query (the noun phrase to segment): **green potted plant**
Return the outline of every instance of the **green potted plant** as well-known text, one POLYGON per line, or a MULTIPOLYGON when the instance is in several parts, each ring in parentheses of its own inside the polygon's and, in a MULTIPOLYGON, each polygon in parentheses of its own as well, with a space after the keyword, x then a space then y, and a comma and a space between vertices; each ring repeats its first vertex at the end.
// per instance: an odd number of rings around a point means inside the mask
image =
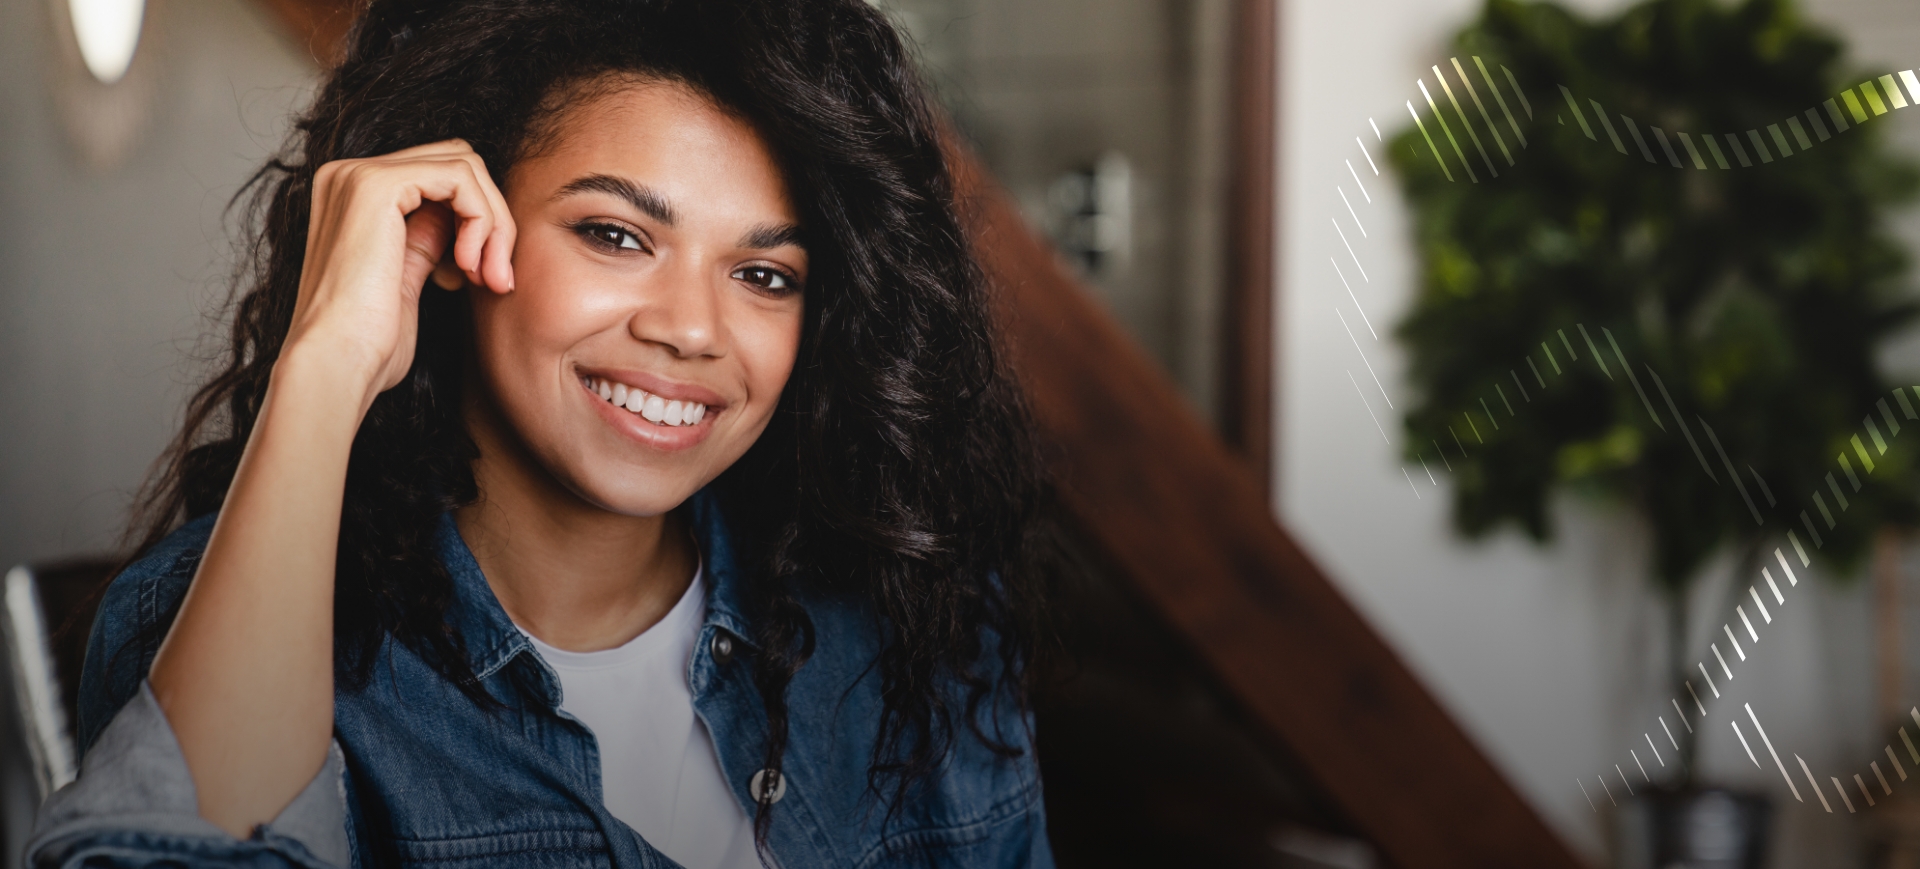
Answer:
MULTIPOLYGON (((1684 682, 1707 641, 1687 634, 1689 593, 1709 557, 1731 550, 1740 577, 1754 576, 1788 531, 1845 577, 1879 526, 1914 520, 1914 462, 1902 449, 1879 455, 1833 527, 1807 504, 1893 383, 1876 362, 1876 352, 1917 310, 1905 282, 1906 256, 1884 227, 1888 209, 1911 198, 1920 179, 1912 164, 1890 155, 1874 122, 1825 132, 1815 145, 1737 166, 1727 137, 1801 118, 1858 79, 1843 78, 1841 43, 1801 20, 1789 0, 1647 0, 1607 20, 1587 21, 1554 4, 1489 0, 1480 17, 1457 35, 1454 55, 1481 57, 1505 87, 1504 65, 1528 99, 1510 108, 1528 144, 1506 135, 1507 164, 1471 102, 1461 114, 1439 98, 1452 130, 1407 128, 1389 149, 1410 205, 1420 269, 1415 299, 1395 333, 1409 352, 1408 380, 1417 396, 1405 414, 1409 461, 1441 452, 1451 470, 1455 527, 1475 538, 1512 523, 1538 542, 1553 537, 1552 495, 1579 493, 1641 516, 1650 532, 1649 579, 1665 605, 1673 695, 1688 703, 1684 682), (1707 135, 1717 136, 1704 170, 1681 147, 1680 130, 1704 156, 1707 135), (1461 123, 1476 127, 1498 178, 1484 166, 1461 123), (1465 178, 1461 161, 1481 170, 1465 178)), ((1694 779, 1694 733, 1673 728, 1682 746, 1662 797, 1647 801, 1656 828, 1692 810, 1709 790, 1694 779)), ((1657 866, 1688 858, 1681 842, 1643 857, 1657 866)))

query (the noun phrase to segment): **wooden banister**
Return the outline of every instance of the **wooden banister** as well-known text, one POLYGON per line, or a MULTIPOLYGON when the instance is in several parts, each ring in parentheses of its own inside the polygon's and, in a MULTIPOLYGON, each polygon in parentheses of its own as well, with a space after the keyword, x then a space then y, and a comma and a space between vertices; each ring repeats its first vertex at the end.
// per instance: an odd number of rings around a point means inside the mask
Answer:
POLYGON ((998 285, 1009 347, 1061 480, 1061 501, 1107 557, 1190 643, 1257 720, 1296 755, 1325 794, 1401 869, 1579 867, 1581 862, 1538 816, 1276 521, 1253 475, 1197 417, 1174 385, 1026 227, 1012 204, 967 154, 955 156, 985 266, 998 285))

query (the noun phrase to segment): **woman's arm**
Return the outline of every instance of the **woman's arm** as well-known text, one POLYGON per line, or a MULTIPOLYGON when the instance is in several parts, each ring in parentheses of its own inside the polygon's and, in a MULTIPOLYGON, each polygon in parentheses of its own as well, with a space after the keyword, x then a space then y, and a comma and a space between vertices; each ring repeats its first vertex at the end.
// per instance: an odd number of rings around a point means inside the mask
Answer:
POLYGON ((375 395, 399 383, 412 363, 419 295, 430 273, 442 286, 459 286, 459 275, 439 265, 451 235, 454 264, 470 283, 509 292, 514 225, 480 158, 461 142, 444 142, 376 158, 330 162, 316 172, 305 264, 291 328, 272 373, 268 391, 191 587, 151 669, 149 681, 191 771, 201 816, 239 838, 275 816, 313 779, 325 760, 333 725, 333 582, 348 457, 353 438, 375 395))

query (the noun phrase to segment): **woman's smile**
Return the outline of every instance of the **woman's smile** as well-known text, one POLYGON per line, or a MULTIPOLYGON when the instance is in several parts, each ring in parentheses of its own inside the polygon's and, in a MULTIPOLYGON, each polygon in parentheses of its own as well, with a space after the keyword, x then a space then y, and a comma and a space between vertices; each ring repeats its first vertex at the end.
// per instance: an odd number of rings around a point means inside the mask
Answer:
POLYGON ((618 432, 646 446, 665 451, 675 451, 693 447, 704 441, 727 404, 717 393, 693 384, 678 383, 659 376, 637 371, 591 370, 582 368, 576 371, 578 381, 595 411, 618 432))

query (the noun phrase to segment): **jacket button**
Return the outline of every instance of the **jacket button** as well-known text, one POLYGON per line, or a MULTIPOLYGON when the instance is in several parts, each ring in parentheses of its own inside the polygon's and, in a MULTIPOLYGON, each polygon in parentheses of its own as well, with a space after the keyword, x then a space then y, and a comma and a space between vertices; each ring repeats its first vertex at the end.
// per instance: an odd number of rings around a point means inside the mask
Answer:
POLYGON ((784 775, 768 768, 755 773, 751 779, 749 785, 750 796, 757 802, 765 795, 768 804, 779 802, 784 796, 787 790, 787 783, 784 775), (770 793, 765 793, 769 788, 766 781, 769 776, 773 777, 773 782, 770 787, 770 793))
POLYGON ((734 650, 732 637, 726 632, 717 630, 711 642, 711 653, 716 663, 724 665, 730 661, 734 650))

